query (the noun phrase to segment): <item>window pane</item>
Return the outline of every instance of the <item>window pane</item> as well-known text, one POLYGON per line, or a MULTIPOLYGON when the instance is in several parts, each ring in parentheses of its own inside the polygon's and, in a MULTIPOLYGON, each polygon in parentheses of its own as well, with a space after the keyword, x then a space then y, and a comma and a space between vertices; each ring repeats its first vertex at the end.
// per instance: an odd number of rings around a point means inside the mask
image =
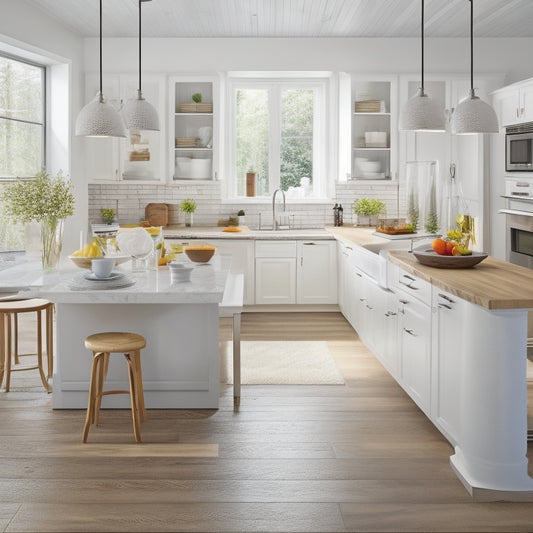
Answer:
POLYGON ((281 113, 282 117, 281 136, 281 154, 280 171, 281 187, 285 192, 290 187, 300 187, 302 177, 308 177, 311 185, 313 181, 313 91, 305 89, 287 89, 282 91, 282 106, 281 113))
POLYGON ((31 65, 8 58, 0 56, 0 116, 41 123, 44 122, 43 117, 43 68, 31 65))
POLYGON ((268 89, 238 89, 236 95, 236 195, 241 196, 246 196, 246 173, 252 170, 256 172, 256 196, 269 195, 269 185, 268 180, 269 172, 269 125, 268 102, 268 89))
POLYGON ((33 176, 40 171, 42 166, 41 151, 43 130, 43 126, 3 119, 0 119, 0 176, 7 177, 24 177, 33 176))

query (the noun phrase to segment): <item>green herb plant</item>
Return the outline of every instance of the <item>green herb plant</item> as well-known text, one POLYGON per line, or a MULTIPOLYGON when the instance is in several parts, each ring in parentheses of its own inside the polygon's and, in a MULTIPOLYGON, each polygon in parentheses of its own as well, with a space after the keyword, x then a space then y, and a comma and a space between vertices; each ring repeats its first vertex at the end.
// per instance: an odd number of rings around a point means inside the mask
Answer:
POLYGON ((192 100, 196 103, 201 103, 202 101, 202 94, 200 93, 194 93, 192 96, 192 100))
POLYGON ((102 208, 100 211, 103 219, 106 224, 112 224, 113 221, 115 216, 115 211, 114 209, 102 208))
POLYGON ((386 210, 386 207, 383 201, 376 199, 361 198, 356 200, 353 204, 353 212, 358 215, 363 216, 369 216, 376 215, 385 214, 386 210))
POLYGON ((180 210, 183 212, 188 213, 194 213, 197 207, 196 202, 192 199, 186 199, 181 202, 180 206, 180 210))

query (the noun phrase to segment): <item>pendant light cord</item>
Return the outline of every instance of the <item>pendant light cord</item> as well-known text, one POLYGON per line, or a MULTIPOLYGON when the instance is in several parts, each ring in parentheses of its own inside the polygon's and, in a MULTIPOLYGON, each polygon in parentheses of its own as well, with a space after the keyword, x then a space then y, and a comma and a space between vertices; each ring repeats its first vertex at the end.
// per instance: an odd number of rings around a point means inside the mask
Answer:
POLYGON ((99 5, 100 10, 99 23, 100 32, 99 37, 99 45, 100 49, 99 54, 99 74, 100 78, 99 83, 99 98, 102 103, 103 94, 102 71, 102 57, 103 59, 102 52, 102 0, 100 0, 99 5))
POLYGON ((474 87, 473 76, 473 0, 469 0, 470 2, 470 63, 471 63, 470 67, 471 89, 471 94, 473 94, 474 87))
POLYGON ((138 47, 139 57, 138 61, 139 65, 138 82, 138 88, 139 94, 141 91, 141 8, 142 0, 139 0, 138 4, 139 12, 139 19, 138 23, 139 29, 139 38, 138 47))
POLYGON ((421 84, 422 94, 424 94, 424 0, 421 0, 421 84))

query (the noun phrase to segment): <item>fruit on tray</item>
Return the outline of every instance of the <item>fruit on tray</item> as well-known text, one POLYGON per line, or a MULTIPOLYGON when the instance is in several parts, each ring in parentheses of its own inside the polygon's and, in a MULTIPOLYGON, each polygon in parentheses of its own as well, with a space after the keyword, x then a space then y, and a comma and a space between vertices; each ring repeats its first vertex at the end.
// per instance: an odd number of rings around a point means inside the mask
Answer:
POLYGON ((83 248, 76 251, 72 253, 72 256, 77 257, 90 257, 90 258, 103 256, 102 250, 95 238, 91 243, 87 243, 83 248))

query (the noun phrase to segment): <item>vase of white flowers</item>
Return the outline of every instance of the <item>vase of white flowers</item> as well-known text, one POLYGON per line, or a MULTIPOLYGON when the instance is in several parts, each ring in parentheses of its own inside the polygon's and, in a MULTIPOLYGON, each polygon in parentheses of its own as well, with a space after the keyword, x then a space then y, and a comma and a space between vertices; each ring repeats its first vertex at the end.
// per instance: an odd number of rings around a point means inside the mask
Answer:
POLYGON ((72 182, 63 178, 61 171, 54 177, 44 169, 34 179, 28 180, 17 179, 3 188, 2 199, 7 216, 21 223, 27 223, 33 221, 39 222, 41 227, 42 261, 43 272, 49 272, 56 270, 62 249, 64 219, 74 214, 75 199, 72 191, 73 187, 72 182))

